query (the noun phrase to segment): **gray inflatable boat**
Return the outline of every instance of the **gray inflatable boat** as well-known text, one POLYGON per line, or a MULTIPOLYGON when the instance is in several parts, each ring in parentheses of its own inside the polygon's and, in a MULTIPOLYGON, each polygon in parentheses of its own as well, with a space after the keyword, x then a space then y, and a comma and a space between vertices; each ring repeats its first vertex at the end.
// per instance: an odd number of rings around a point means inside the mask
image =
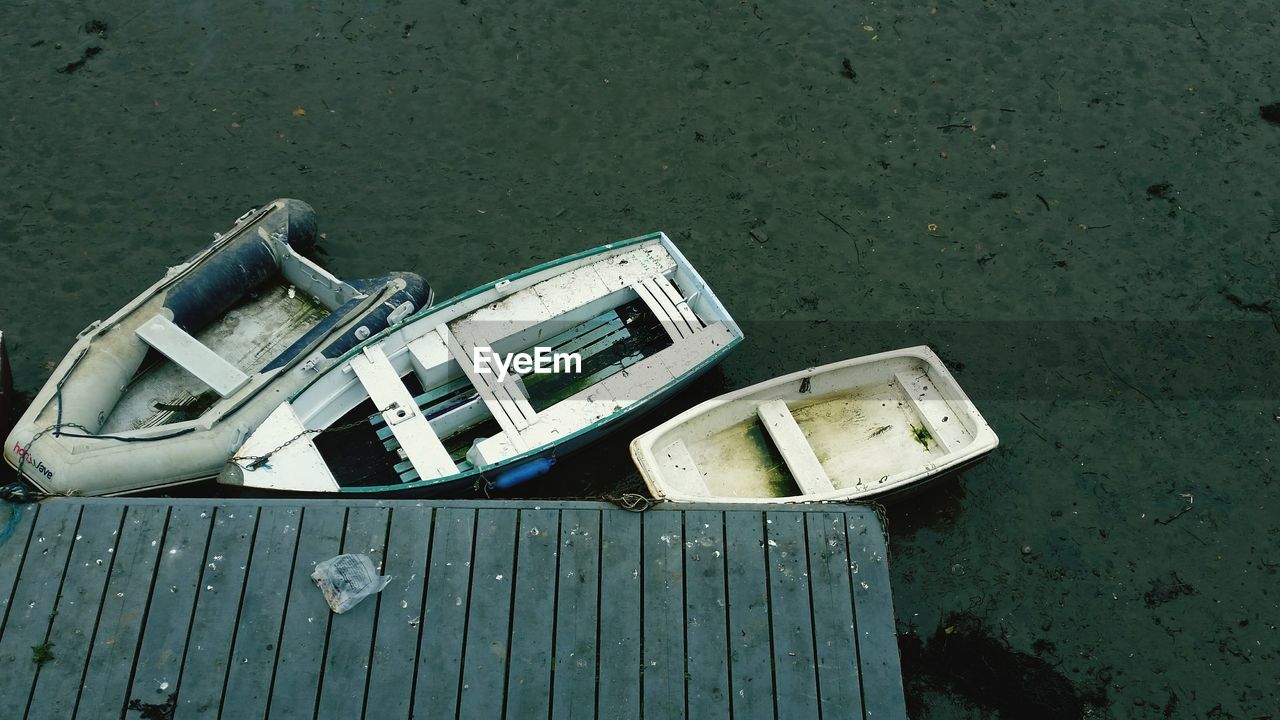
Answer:
POLYGON ((371 280, 343 282, 303 256, 316 240, 315 212, 302 201, 281 199, 239 217, 235 226, 185 263, 169 269, 164 277, 119 311, 85 329, 5 440, 4 460, 37 489, 50 494, 113 495, 191 482, 214 476, 270 412, 361 341, 431 303, 433 293, 423 279, 411 273, 394 273, 371 280))

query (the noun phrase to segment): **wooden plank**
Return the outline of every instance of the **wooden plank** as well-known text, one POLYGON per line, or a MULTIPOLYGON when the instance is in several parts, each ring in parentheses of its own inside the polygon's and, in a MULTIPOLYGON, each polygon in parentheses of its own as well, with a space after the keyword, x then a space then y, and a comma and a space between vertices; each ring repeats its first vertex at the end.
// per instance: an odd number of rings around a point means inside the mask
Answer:
POLYGON ((365 713, 365 717, 373 719, 409 716, 413 692, 413 682, 423 610, 427 565, 430 556, 433 509, 426 507, 396 505, 393 509, 384 572, 394 578, 382 594, 375 632, 365 713))
POLYGON ((473 346, 463 346, 447 327, 443 325, 436 330, 445 340, 453 356, 478 393, 493 417, 509 438, 509 442, 521 452, 529 449, 520 436, 520 431, 529 424, 520 409, 512 406, 509 397, 501 396, 489 381, 487 376, 477 372, 469 351, 473 346))
POLYGON ((691 334, 683 320, 675 309, 671 307, 664 294, 649 284, 646 280, 631 287, 642 300, 674 343, 679 343, 691 334))
POLYGON ((501 718, 508 656, 515 575, 514 558, 519 517, 516 509, 480 509, 477 519, 476 548, 471 585, 462 681, 459 697, 458 718, 501 718))
POLYGON ((509 659, 506 684, 506 718, 545 717, 550 709, 551 674, 555 625, 555 597, 554 590, 557 574, 559 531, 559 512, 548 509, 521 509, 517 556, 509 659))
POLYGON ((727 593, 729 607, 730 681, 733 717, 737 720, 775 719, 774 688, 772 674, 772 643, 762 517, 760 512, 737 511, 725 513, 727 593))
POLYGON ((63 581, 58 594, 55 617, 51 618, 47 642, 53 650, 53 660, 38 667, 27 716, 36 718, 65 718, 74 714, 78 693, 70 690, 81 685, 110 570, 114 562, 125 508, 120 505, 90 505, 83 509, 63 581))
POLYGON ((728 663, 727 613, 723 525, 723 512, 705 511, 684 512, 685 539, 684 578, 686 589, 685 605, 688 676, 688 716, 692 718, 730 718, 728 663))
POLYGON ((114 554, 117 559, 111 570, 88 660, 77 701, 77 717, 90 717, 106 711, 118 716, 125 703, 132 665, 150 605, 150 593, 164 543, 170 508, 158 505, 128 507, 119 543, 114 554))
POLYGON ((634 720, 640 717, 641 609, 641 574, 642 515, 638 513, 608 511, 602 513, 601 546, 599 669, 600 676, 597 709, 597 717, 615 720, 634 720))
POLYGON ((476 514, 474 509, 442 508, 437 512, 432 541, 432 554, 427 584, 426 602, 421 625, 421 650, 416 664, 417 670, 413 713, 418 717, 449 717, 455 715, 461 678, 461 663, 466 631, 466 617, 469 600, 476 514))
POLYGON ((19 573, 28 554, 40 505, 4 504, 0 506, 0 632, 2 634, 10 608, 19 573))
POLYGON ((562 511, 560 526, 560 561, 556 597, 556 631, 554 651, 555 664, 551 716, 557 719, 594 718, 596 713, 597 663, 597 619, 599 615, 599 589, 601 512, 583 509, 570 509, 562 511))
POLYGON ((268 707, 268 717, 311 717, 318 699, 319 679, 331 612, 322 594, 309 577, 316 564, 340 553, 346 510, 342 506, 327 505, 304 508, 292 572, 288 581, 285 613, 268 707))
MULTIPOLYGON (((365 599, 342 614, 331 617, 327 649, 324 661, 319 703, 316 712, 317 719, 335 718, 342 719, 359 718, 363 710, 368 680, 373 635, 381 599, 379 594, 365 599)), ((361 554, 369 556, 378 570, 382 568, 391 510, 387 508, 371 507, 359 507, 348 510, 342 553, 347 554, 361 554)))
POLYGON ((189 631, 213 518, 212 507, 185 503, 172 509, 158 562, 142 636, 127 693, 127 718, 143 718, 147 708, 163 706, 176 698, 182 664, 186 651, 189 631))
POLYGON ((958 420, 951 422, 943 422, 946 417, 956 418, 957 414, 944 398, 926 369, 911 377, 905 372, 895 373, 894 377, 905 397, 914 409, 922 424, 934 439, 936 445, 946 452, 956 451, 973 440, 972 436, 958 420))
POLYGON ((33 647, 43 645, 56 614, 58 595, 74 543, 81 507, 73 504, 49 503, 40 508, 25 559, 14 590, 0 645, 0 694, 19 714, 25 713, 37 672, 37 666, 33 660, 33 647))
POLYGON ((284 621, 288 579, 292 571, 303 510, 295 507, 271 506, 261 508, 253 549, 249 561, 243 601, 231 656, 231 661, 222 705, 238 717, 265 717, 270 697, 271 682, 284 621))
POLYGON ((217 717, 229 666, 233 630, 239 617, 245 573, 257 523, 257 508, 235 505, 217 507, 205 559, 187 646, 178 685, 178 696, 173 717, 177 720, 217 717))
POLYGON ((444 477, 456 473, 457 469, 440 439, 430 425, 379 345, 365 346, 363 354, 353 357, 350 364, 376 408, 383 410, 381 414, 421 478, 444 477))
POLYGON ((681 512, 646 514, 643 521, 643 625, 642 700, 644 717, 672 718, 685 716, 685 664, 683 574, 683 537, 681 512))
POLYGON ((767 555, 773 644, 773 658, 777 708, 789 718, 819 718, 817 679, 815 669, 812 606, 810 595, 805 519, 804 514, 768 512, 766 516, 767 555))
POLYGON ((249 380, 247 375, 165 317, 157 314, 134 331, 142 340, 214 390, 222 397, 226 397, 244 386, 249 380))
POLYGON ((817 659, 818 684, 823 717, 863 717, 863 713, 856 642, 856 624, 852 612, 851 590, 848 581, 850 572, 844 512, 812 513, 806 517, 810 574, 813 590, 813 612, 817 659))
POLYGON ((834 492, 835 488, 802 431, 783 400, 761 402, 757 407, 757 413, 761 422, 781 454, 788 469, 804 494, 810 495, 834 492))
POLYGON ((863 703, 867 718, 895 717, 905 715, 905 704, 888 573, 887 552, 882 528, 873 510, 869 508, 856 508, 846 513, 846 529, 851 569, 854 609, 858 631, 858 652, 862 681, 863 703))
POLYGON ((664 275, 660 275, 652 278, 652 283, 657 289, 665 294, 691 331, 696 331, 702 327, 701 320, 688 304, 687 300, 681 295, 671 280, 664 275))

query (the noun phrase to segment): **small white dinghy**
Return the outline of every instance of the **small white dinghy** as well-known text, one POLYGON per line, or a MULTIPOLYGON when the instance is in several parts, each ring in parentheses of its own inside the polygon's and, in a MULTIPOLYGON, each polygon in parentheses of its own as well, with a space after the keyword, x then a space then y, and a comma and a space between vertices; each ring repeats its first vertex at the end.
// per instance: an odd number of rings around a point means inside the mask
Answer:
POLYGON ((655 233, 569 256, 507 277, 441 303, 366 341, 277 409, 248 440, 218 479, 227 484, 297 492, 423 496, 515 485, 546 471, 557 459, 665 399, 714 365, 743 338, 740 330, 708 286, 665 234, 655 233), (538 358, 550 359, 550 366, 521 368, 518 358, 538 358), (511 362, 510 373, 498 372, 490 361, 511 362))
POLYGON ((839 362, 786 375, 706 401, 633 440, 630 453, 655 498, 687 502, 705 501, 762 503, 857 500, 899 492, 977 461, 996 447, 999 440, 933 351, 924 345, 839 362))

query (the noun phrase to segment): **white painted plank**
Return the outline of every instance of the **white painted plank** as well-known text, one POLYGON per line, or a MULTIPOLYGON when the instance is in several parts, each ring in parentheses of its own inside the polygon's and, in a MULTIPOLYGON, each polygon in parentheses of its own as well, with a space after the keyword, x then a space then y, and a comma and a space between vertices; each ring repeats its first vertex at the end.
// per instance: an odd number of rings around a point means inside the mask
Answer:
MULTIPOLYGON (((676 322, 672 315, 674 308, 670 308, 670 304, 663 293, 650 285, 647 280, 630 286, 635 291, 671 338, 677 344, 684 340, 688 333, 681 327, 682 323, 676 322)), ((678 311, 674 316, 679 317, 678 311)))
POLYGON ((835 488, 785 403, 780 400, 762 402, 756 409, 762 424, 782 454, 785 464, 805 495, 833 492, 835 488))
POLYGON ((711 492, 707 486, 701 472, 684 442, 678 439, 665 447, 661 452, 665 454, 670 462, 663 467, 669 472, 667 480, 680 491, 697 496, 710 496, 711 492))
POLYGON ((935 383, 927 373, 920 372, 904 373, 895 373, 895 379, 920 418, 921 422, 943 450, 948 451, 967 445, 973 438, 957 418, 955 413, 937 389, 935 383))
POLYGON ((220 396, 225 397, 233 393, 249 381, 248 376, 162 315, 155 315, 135 331, 138 337, 216 391, 220 396))
POLYGON ((457 468, 440 440, 418 408, 411 394, 379 345, 369 345, 364 348, 363 353, 352 358, 351 366, 377 408, 383 410, 382 415, 409 460, 422 478, 443 477, 457 473, 457 468))
POLYGON ((520 431, 527 425, 521 413, 513 407, 509 408, 496 393, 488 380, 490 376, 477 373, 473 365, 473 358, 454 336, 448 327, 442 325, 436 330, 444 339, 454 357, 499 425, 510 438, 511 445, 521 451, 528 449, 520 435, 520 431))
POLYGON ((687 300, 681 295, 673 283, 663 274, 652 279, 653 285, 663 292, 672 303, 676 310, 686 323, 691 331, 696 331, 702 328, 702 322, 688 304, 687 300))

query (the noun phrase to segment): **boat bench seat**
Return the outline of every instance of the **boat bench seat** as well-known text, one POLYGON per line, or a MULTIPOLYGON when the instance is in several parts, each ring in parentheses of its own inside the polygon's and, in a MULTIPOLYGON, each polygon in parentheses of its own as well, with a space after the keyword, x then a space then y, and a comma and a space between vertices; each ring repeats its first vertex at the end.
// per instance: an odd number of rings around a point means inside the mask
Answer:
POLYGON ((701 322, 675 287, 664 275, 658 275, 644 280, 631 286, 645 303, 674 342, 680 342, 698 332, 702 327, 701 322))
POLYGON ((250 380, 246 374, 164 316, 157 314, 137 328, 135 334, 142 340, 214 390, 222 397, 227 397, 245 385, 250 380))
POLYGON ((351 359, 350 366, 358 378, 399 444, 402 451, 421 478, 439 478, 458 473, 457 467, 393 366, 379 345, 367 345, 362 352, 351 359))
POLYGON ((809 495, 834 492, 835 488, 785 402, 780 400, 762 402, 757 409, 760 421, 782 455, 787 468, 804 494, 809 495))
POLYGON ((670 471, 670 480, 673 486, 678 490, 693 496, 711 496, 711 492, 707 485, 703 476, 685 443, 680 439, 669 444, 659 452, 666 455, 668 462, 664 464, 664 469, 670 471))
POLYGON ((921 423, 943 451, 952 451, 963 447, 973 440, 972 436, 959 420, 957 416, 938 389, 936 384, 927 372, 900 372, 895 374, 895 380, 920 418, 921 423))

